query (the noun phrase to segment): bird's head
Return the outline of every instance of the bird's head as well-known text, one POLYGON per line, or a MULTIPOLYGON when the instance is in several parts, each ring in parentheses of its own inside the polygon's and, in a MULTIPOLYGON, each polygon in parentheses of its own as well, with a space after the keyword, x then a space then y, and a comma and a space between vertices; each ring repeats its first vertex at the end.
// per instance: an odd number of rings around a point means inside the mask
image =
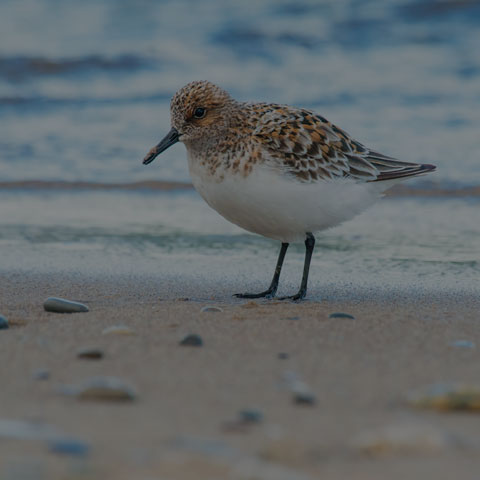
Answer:
POLYGON ((144 164, 149 164, 162 152, 178 141, 183 142, 188 148, 203 143, 215 142, 230 126, 231 112, 234 101, 226 91, 208 81, 196 81, 188 84, 176 92, 171 101, 170 107, 171 123, 171 129, 161 142, 151 149, 143 161, 144 164))

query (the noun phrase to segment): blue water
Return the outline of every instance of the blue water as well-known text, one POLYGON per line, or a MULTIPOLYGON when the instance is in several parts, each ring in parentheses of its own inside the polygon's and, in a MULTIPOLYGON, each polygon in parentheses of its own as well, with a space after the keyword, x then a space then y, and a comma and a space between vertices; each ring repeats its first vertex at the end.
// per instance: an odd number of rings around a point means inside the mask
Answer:
MULTIPOLYGON (((174 146, 148 168, 141 165, 141 158, 169 129, 169 98, 178 88, 194 79, 208 79, 224 87, 240 100, 266 100, 312 108, 339 125, 365 144, 406 161, 436 163, 439 172, 415 184, 427 189, 480 186, 480 1, 427 0, 374 0, 289 1, 275 0, 231 2, 216 0, 116 1, 1 0, 0 11, 0 182, 47 180, 128 183, 143 180, 189 181, 183 145, 174 146)), ((266 282, 276 255, 277 244, 242 232, 211 212, 194 192, 39 191, 26 188, 0 189, 0 268, 106 270, 123 272, 140 271, 156 274, 158 264, 167 265, 170 274, 187 275, 196 266, 218 274, 233 262, 244 280, 266 282)), ((319 237, 312 282, 323 285, 351 283, 376 285, 418 286, 422 282, 430 288, 473 289, 480 273, 480 201, 476 198, 436 198, 387 199, 351 222, 319 237)), ((300 245, 288 256, 295 265, 286 281, 296 285, 303 254, 300 245)))

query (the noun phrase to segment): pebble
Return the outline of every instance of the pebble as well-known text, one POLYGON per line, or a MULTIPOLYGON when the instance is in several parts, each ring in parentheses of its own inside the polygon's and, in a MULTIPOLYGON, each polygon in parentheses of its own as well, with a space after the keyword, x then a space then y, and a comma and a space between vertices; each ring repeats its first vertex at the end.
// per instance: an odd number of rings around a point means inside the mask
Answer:
POLYGON ((338 312, 334 312, 329 315, 329 318, 339 318, 350 319, 354 319, 356 318, 352 315, 347 313, 338 312))
POLYGON ((205 307, 201 308, 201 312, 220 312, 224 311, 219 307, 213 306, 203 306, 205 307))
POLYGON ((298 320, 301 318, 298 316, 290 316, 292 317, 288 317, 285 319, 290 320, 298 320))
POLYGON ((195 334, 187 334, 179 343, 180 345, 185 346, 195 346, 199 347, 203 345, 203 341, 202 339, 199 335, 195 334))
POLYGON ((308 385, 301 380, 295 372, 290 371, 286 371, 284 374, 284 380, 287 387, 293 394, 293 399, 294 403, 298 404, 309 405, 314 405, 316 402, 316 397, 308 385))
POLYGON ((32 374, 32 378, 35 380, 48 380, 50 377, 50 372, 48 369, 44 368, 38 368, 40 369, 36 369, 32 374))
POLYGON ((355 437, 350 443, 353 448, 370 455, 424 453, 434 453, 450 449, 457 446, 458 442, 449 434, 444 431, 429 425, 414 423, 402 423, 383 426, 376 429, 364 431, 355 437))
POLYGON ((442 383, 431 385, 413 392, 407 396, 408 403, 412 406, 422 408, 429 408, 444 411, 454 410, 469 411, 480 411, 480 387, 476 386, 455 384, 442 383))
POLYGON ((124 325, 114 325, 104 329, 102 332, 103 335, 136 335, 135 331, 129 327, 124 325))
POLYGON ((289 358, 289 354, 285 352, 279 352, 277 355, 278 358, 281 359, 287 359, 289 358))
POLYGON ((86 400, 113 401, 134 401, 138 396, 135 388, 120 378, 108 376, 104 376, 102 377, 91 377, 80 384, 76 386, 67 387, 63 389, 63 393, 74 396, 79 399, 86 400))
POLYGON ((299 404, 310 405, 314 405, 316 402, 316 396, 311 392, 307 390, 306 391, 302 391, 294 392, 294 403, 299 404))
POLYGON ((262 422, 263 418, 263 414, 260 410, 254 409, 243 409, 238 412, 238 414, 239 420, 243 423, 253 424, 254 423, 258 423, 262 422))
POLYGON ((87 306, 81 303, 60 298, 54 297, 50 297, 45 300, 43 304, 45 311, 51 312, 62 313, 69 313, 88 312, 89 310, 87 306))
POLYGON ((8 329, 9 328, 9 324, 7 319, 4 316, 0 315, 0 330, 4 329, 8 329))
POLYGON ((89 453, 90 447, 88 444, 80 440, 73 438, 58 438, 50 442, 48 447, 50 452, 60 454, 76 456, 85 456, 89 453))
POLYGON ((104 353, 101 349, 93 347, 89 347, 81 349, 77 353, 77 357, 79 358, 88 359, 92 359, 96 360, 101 359, 104 357, 104 353))

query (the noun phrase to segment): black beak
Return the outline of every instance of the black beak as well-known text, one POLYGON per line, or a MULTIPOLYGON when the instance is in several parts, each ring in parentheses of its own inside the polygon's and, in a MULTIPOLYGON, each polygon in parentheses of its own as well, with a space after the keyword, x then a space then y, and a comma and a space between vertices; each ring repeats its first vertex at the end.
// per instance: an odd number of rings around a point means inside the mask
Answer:
POLYGON ((154 147, 150 150, 144 159, 142 164, 146 165, 150 163, 161 153, 171 146, 179 141, 179 133, 176 129, 172 127, 168 134, 154 147))

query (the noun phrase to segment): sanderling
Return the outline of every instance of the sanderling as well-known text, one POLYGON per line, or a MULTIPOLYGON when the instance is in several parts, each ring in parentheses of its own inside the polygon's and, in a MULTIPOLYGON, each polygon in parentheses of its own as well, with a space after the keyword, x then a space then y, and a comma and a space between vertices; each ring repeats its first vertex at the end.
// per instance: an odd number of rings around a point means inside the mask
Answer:
POLYGON ((303 275, 299 291, 294 295, 283 299, 301 300, 306 294, 310 262, 315 243, 314 233, 336 225, 353 217, 375 202, 384 191, 399 181, 436 170, 434 165, 402 162, 369 149, 323 117, 309 110, 271 103, 245 103, 234 100, 226 91, 207 81, 195 81, 181 88, 171 99, 171 129, 164 139, 149 151, 142 163, 149 164, 162 152, 178 141, 183 142, 187 149, 189 170, 194 186, 206 202, 223 217, 246 230, 280 241, 281 247, 273 278, 268 289, 258 294, 235 294, 241 298, 275 297, 285 255, 290 242, 304 240, 306 248, 303 275))

